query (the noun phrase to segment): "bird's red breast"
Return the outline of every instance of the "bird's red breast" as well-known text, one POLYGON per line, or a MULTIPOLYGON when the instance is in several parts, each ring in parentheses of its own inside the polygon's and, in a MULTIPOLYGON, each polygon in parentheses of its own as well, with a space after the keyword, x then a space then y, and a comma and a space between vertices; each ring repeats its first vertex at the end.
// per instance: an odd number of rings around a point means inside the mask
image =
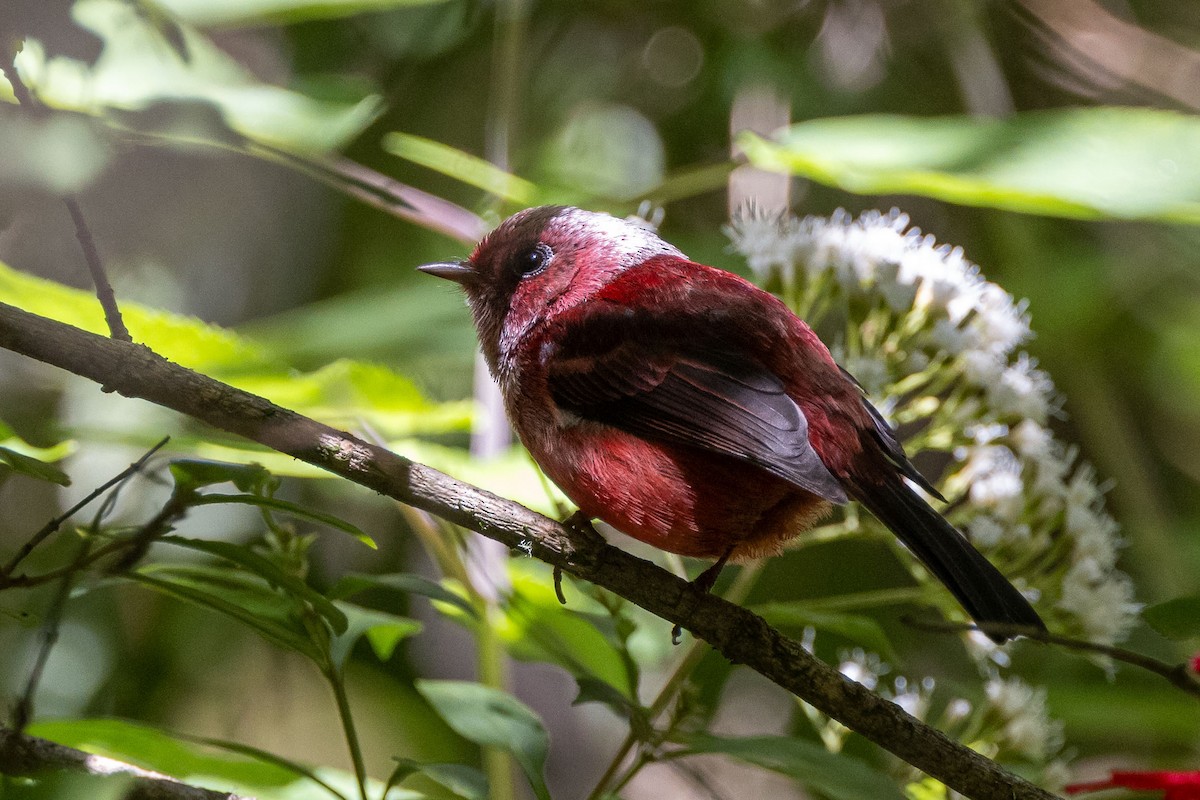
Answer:
MULTIPOLYGON (((838 441, 859 442, 856 426, 870 424, 865 414, 853 414, 862 405, 856 388, 840 372, 816 335, 777 300, 735 275, 664 255, 624 271, 581 304, 573 304, 531 330, 515 372, 516 381, 529 390, 509 395, 509 414, 524 444, 551 478, 582 510, 647 543, 683 555, 718 558, 733 548, 734 558, 772 553, 829 511, 828 499, 737 458, 682 443, 646 437, 578 415, 571 408, 611 406, 631 411, 627 396, 660 391, 666 377, 692 361, 741 363, 780 377, 782 391, 805 412, 810 443, 824 465, 848 463, 857 453, 838 441), (836 407, 843 396, 849 412, 836 407)), ((728 402, 751 404, 761 396, 754 387, 728 402)), ((768 438, 787 420, 768 419, 762 424, 768 438)), ((774 413, 774 409, 743 408, 747 419, 774 413)), ((685 425, 690 408, 678 416, 685 425)))

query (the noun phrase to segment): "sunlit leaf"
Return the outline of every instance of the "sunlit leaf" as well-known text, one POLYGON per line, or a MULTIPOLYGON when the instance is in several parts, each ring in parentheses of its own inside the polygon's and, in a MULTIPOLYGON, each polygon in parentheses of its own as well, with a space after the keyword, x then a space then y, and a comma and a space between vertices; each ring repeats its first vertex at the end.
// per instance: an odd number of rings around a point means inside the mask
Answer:
POLYGON ((341 771, 324 768, 315 770, 249 746, 164 731, 144 724, 117 719, 44 720, 30 726, 30 733, 65 745, 168 775, 183 782, 219 791, 289 800, 327 800, 332 796, 329 787, 342 797, 350 796, 354 777, 341 771))
MULTIPOLYGON (((122 315, 136 342, 143 343, 168 359, 267 398, 303 414, 343 428, 364 423, 389 438, 469 429, 472 405, 462 402, 440 404, 428 400, 408 379, 382 366, 342 360, 307 374, 294 372, 264 345, 199 320, 154 309, 132 302, 121 302, 122 315)), ((94 294, 19 272, 0 263, 0 300, 35 314, 70 324, 106 336, 107 326, 94 294)), ((187 442, 194 441, 193 453, 224 461, 261 461, 273 474, 295 475, 299 461, 275 455, 269 464, 266 457, 222 457, 222 445, 181 437, 173 440, 173 448, 187 451, 187 442), (201 452, 198 448, 202 445, 211 449, 201 452)), ((243 447, 248 451, 267 452, 248 443, 230 448, 231 453, 243 447)), ((299 467, 305 475, 322 474, 313 468, 299 467)), ((526 466, 526 477, 533 474, 526 466)))
MULTIPOLYGON (((274 364, 265 349, 226 330, 206 324, 197 319, 169 313, 131 302, 121 302, 124 320, 135 341, 147 344, 162 356, 193 369, 211 374, 222 370, 253 371, 259 369, 282 369, 281 365, 274 364)), ((55 282, 30 275, 0 264, 0 300, 29 312, 75 326, 96 334, 108 335, 108 327, 94 293, 71 288, 55 282)))
POLYGON ((323 152, 338 148, 360 133, 383 109, 379 97, 358 92, 336 99, 312 97, 262 82, 204 36, 184 25, 173 28, 170 38, 133 4, 114 0, 78 0, 71 12, 79 24, 98 35, 105 45, 94 66, 46 53, 39 43, 28 40, 16 63, 43 103, 56 108, 95 114, 144 110, 154 104, 205 102, 218 109, 229 127, 240 135, 287 149, 323 152))
POLYGON ((213 26, 233 26, 270 23, 288 23, 320 19, 328 19, 409 6, 441 3, 447 0, 152 0, 158 5, 182 19, 196 25, 213 26))
POLYGON ((348 622, 345 614, 327 598, 308 585, 300 578, 283 571, 277 564, 246 546, 222 541, 209 541, 169 535, 161 537, 161 541, 223 558, 240 566, 290 594, 297 599, 308 603, 328 621, 334 633, 341 634, 347 630, 348 622))
POLYGON ((415 684, 418 691, 459 735, 480 745, 497 747, 511 752, 526 774, 536 796, 541 800, 550 800, 544 778, 544 770, 549 744, 548 734, 537 715, 510 694, 476 683, 457 681, 417 680, 415 684))
MULTIPOLYGON (((549 488, 561 506, 551 500, 542 481, 527 454, 520 448, 514 448, 497 457, 483 460, 475 458, 464 448, 452 447, 418 439, 404 439, 385 442, 388 449, 400 455, 442 471, 458 479, 519 502, 541 513, 557 515, 559 510, 573 507, 555 487, 549 488)), ((333 474, 291 457, 248 442, 232 440, 220 443, 182 436, 172 438, 172 448, 178 451, 190 452, 199 457, 222 461, 260 464, 278 477, 331 478, 333 474)))
POLYGON ((880 115, 819 119, 790 126, 771 140, 746 132, 737 140, 752 163, 762 168, 790 173, 860 194, 907 194, 933 197, 947 202, 1082 219, 1155 219, 1200 224, 1200 119, 1193 115, 1141 108, 1091 108, 1031 112, 1000 119, 973 117, 916 118, 880 115))
POLYGON ((382 436, 397 438, 421 433, 428 434, 469 430, 473 406, 471 402, 434 403, 425 397, 412 381, 381 365, 339 359, 313 372, 304 374, 263 372, 233 376, 239 388, 270 398, 274 402, 336 426, 352 426, 369 418, 372 429, 382 436))
POLYGON ((541 513, 556 515, 560 508, 573 509, 573 505, 554 487, 549 486, 552 496, 547 497, 547 484, 543 482, 525 450, 515 447, 502 455, 488 459, 473 458, 465 449, 448 447, 418 440, 409 440, 404 442, 389 442, 389 448, 400 454, 419 462, 436 468, 458 479, 519 502, 541 513))
POLYGON ((904 796, 892 779, 857 758, 827 751, 822 745, 786 736, 722 737, 700 734, 688 738, 684 755, 720 753, 789 776, 831 800, 903 800, 904 796))
POLYGON ((1200 638, 1200 595, 1193 595, 1173 599, 1147 607, 1143 610, 1142 615, 1146 622, 1162 635, 1174 640, 1183 640, 1200 638))
POLYGON ((64 472, 53 465, 32 457, 23 454, 4 446, 0 446, 0 468, 5 467, 17 473, 40 480, 64 486, 71 485, 70 477, 64 472))
POLYGON ((75 450, 75 443, 69 439, 48 447, 41 447, 31 444, 20 437, 6 424, 0 419, 0 446, 4 447, 13 452, 45 462, 51 462, 58 461, 72 454, 75 450))
POLYGON ((432 169, 517 204, 534 206, 538 193, 537 187, 530 182, 508 173, 483 159, 444 144, 410 134, 394 132, 386 135, 382 141, 383 148, 394 155, 432 169))

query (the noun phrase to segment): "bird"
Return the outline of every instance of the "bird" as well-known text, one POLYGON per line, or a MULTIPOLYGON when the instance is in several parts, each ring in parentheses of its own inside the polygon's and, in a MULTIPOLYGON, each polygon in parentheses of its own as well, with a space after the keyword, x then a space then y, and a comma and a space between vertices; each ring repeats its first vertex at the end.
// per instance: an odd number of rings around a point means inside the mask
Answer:
MULTIPOLYGON (((694 582, 707 592, 725 564, 777 554, 791 540, 814 526, 836 506, 856 500, 889 529, 978 623, 1042 630, 1046 627, 1028 600, 915 489, 945 501, 908 458, 894 430, 813 330, 778 298, 734 273, 694 262, 643 223, 574 207, 544 206, 518 211, 485 236, 466 259, 420 266, 422 272, 457 283, 464 290, 485 362, 500 388, 511 425, 541 470, 577 505, 584 520, 599 519, 626 534, 669 553, 716 561, 694 582)), ((1012 638, 1011 632, 989 633, 996 642, 1012 638)))

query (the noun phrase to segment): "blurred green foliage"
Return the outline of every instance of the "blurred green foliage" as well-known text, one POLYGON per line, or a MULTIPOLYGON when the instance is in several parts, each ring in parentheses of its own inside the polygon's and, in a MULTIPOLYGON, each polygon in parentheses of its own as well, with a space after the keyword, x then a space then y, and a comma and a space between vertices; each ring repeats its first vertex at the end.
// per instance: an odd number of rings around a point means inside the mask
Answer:
MULTIPOLYGON (((57 196, 79 192, 134 336, 169 357, 329 422, 373 434, 403 454, 547 511, 556 509, 521 452, 480 463, 470 453, 473 339, 460 296, 412 273, 417 263, 463 256, 469 246, 341 198, 261 157, 275 148, 315 158, 331 150, 494 220, 526 203, 559 201, 628 214, 643 200, 666 203, 662 234, 698 260, 737 269, 723 234, 734 143, 755 163, 787 169, 799 179, 755 178, 805 214, 900 205, 940 240, 962 246, 993 280, 1027 302, 1039 337, 1029 345, 1065 395, 1055 426, 1111 481, 1110 501, 1130 543, 1123 559, 1155 624, 1135 630, 1130 648, 1180 662, 1200 644, 1190 620, 1200 568, 1200 276, 1195 223, 1200 176, 1196 109, 1175 85, 1199 57, 1200 8, 1189 0, 1063 1, 1092 21, 1082 28, 1032 0, 856 0, 561 3, 257 0, 235 3, 176 0, 17 0, 0 13, 4 44, 24 40, 17 67, 54 115, 37 118, 0 105, 0 259, 0 300, 102 332, 102 316, 75 266, 80 256, 57 196), (1128 50, 1087 45, 1116 26, 1128 50), (736 112, 753 96, 769 98, 766 113, 736 112)), ((197 509, 175 540, 202 560, 146 566, 124 586, 90 593, 47 676, 40 708, 49 716, 107 715, 238 741, 308 764, 347 795, 356 783, 326 685, 304 684, 305 664, 262 648, 229 614, 331 670, 345 667, 369 773, 428 796, 508 796, 475 744, 513 749, 533 788, 583 798, 629 729, 643 733, 650 706, 639 678, 668 669, 667 626, 568 585, 569 609, 557 607, 548 570, 516 559, 510 571, 475 555, 507 599, 500 604, 471 588, 470 565, 448 555, 462 535, 327 483, 285 481, 279 501, 341 518, 382 545, 368 560, 348 537, 307 539, 307 523, 197 509), (507 694, 465 699, 429 677, 505 682, 504 658, 524 660, 511 683, 552 732, 548 758, 537 717, 507 694), (356 590, 353 610, 337 580, 353 570, 409 576, 356 590), (150 597, 135 581, 201 604, 206 612, 150 597)), ((278 475, 313 475, 290 460, 104 399, 91 387, 6 358, 0 378, 0 558, 171 428, 175 454, 263 465, 278 475)), ((905 584, 905 571, 871 542, 817 544, 769 563, 749 599, 782 624, 815 629, 817 653, 832 661, 854 645, 877 651, 912 674, 936 675, 940 693, 984 703, 977 670, 948 640, 913 635, 899 620, 905 604, 885 604, 868 618, 803 601, 905 584)), ((1047 691, 1082 777, 1096 766, 1195 768, 1200 717, 1178 691, 1122 667, 1114 675, 1070 654, 1017 645, 1016 671, 1047 691)), ((768 692, 779 717, 738 715, 769 689, 731 683, 732 667, 711 656, 697 663, 670 719, 687 753, 719 752, 792 776, 822 797, 879 797, 887 763, 851 737, 845 755, 827 753, 804 714, 768 692), (769 721, 771 738, 706 737, 697 731, 719 715, 738 732, 769 721)), ((248 755, 234 766, 139 723, 43 721, 32 732, 196 779, 248 771, 236 790, 272 797, 329 796, 312 781, 248 755)), ((19 693, 48 594, 0 595, 0 663, 7 697, 19 693)), ((151 480, 124 487, 120 533, 161 505, 161 487, 151 480)), ((685 767, 643 773, 647 791, 675 791, 706 784, 685 767)), ((30 568, 51 570, 80 537, 73 528, 30 568)), ((45 797, 81 791, 47 784, 45 797)))

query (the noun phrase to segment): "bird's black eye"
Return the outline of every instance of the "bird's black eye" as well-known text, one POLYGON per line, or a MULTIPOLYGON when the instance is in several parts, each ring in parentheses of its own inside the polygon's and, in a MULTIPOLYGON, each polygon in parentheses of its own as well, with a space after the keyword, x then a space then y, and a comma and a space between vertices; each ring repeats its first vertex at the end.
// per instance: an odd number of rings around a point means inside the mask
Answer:
POLYGON ((541 273, 547 266, 553 257, 553 251, 543 243, 539 243, 519 257, 517 267, 521 277, 529 277, 541 273))

